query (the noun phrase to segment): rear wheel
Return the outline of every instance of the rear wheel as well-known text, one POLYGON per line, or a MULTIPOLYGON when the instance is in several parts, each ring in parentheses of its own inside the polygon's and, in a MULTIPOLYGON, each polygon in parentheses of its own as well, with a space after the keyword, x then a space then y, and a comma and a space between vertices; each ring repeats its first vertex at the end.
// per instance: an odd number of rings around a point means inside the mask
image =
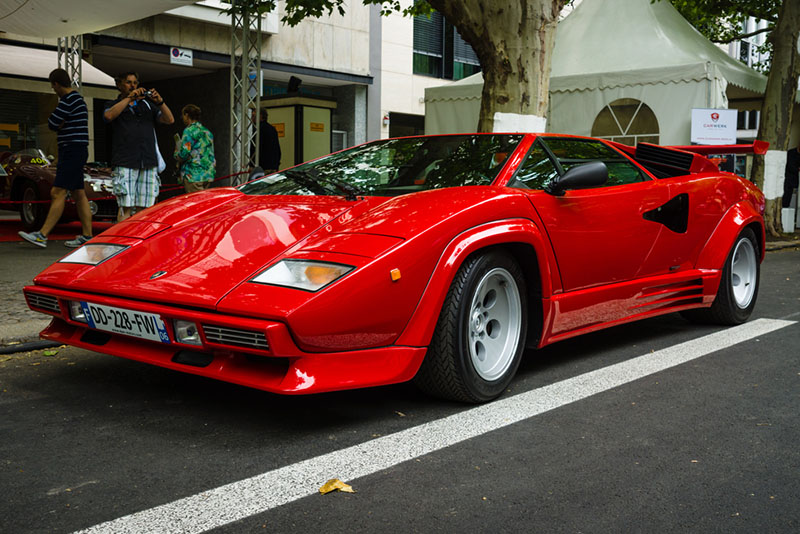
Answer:
POLYGON ((691 321, 729 325, 736 325, 745 322, 750 316, 757 300, 760 276, 760 266, 757 239, 751 228, 745 228, 740 234, 734 244, 724 265, 719 287, 714 302, 710 308, 696 309, 682 312, 683 316, 691 321))
POLYGON ((43 224, 47 214, 47 204, 39 202, 43 200, 35 183, 30 180, 24 180, 21 189, 21 203, 19 209, 21 221, 26 231, 30 231, 39 230, 43 224))
POLYGON ((479 254, 468 259, 457 272, 444 303, 429 350, 415 379, 416 384, 426 392, 443 398, 476 403, 492 400, 501 394, 509 384, 517 370, 524 349, 527 330, 527 304, 525 280, 521 269, 513 257, 503 252, 494 251, 479 254))

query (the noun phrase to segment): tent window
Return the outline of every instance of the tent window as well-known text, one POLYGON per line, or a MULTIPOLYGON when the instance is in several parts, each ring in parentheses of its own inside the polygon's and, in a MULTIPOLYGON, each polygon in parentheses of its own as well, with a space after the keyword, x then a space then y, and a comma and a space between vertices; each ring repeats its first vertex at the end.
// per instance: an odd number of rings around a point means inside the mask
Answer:
POLYGON ((625 98, 616 100, 603 108, 594 121, 591 136, 610 140, 633 146, 640 142, 645 142, 659 144, 659 130, 658 121, 655 114, 649 106, 636 99, 625 98))

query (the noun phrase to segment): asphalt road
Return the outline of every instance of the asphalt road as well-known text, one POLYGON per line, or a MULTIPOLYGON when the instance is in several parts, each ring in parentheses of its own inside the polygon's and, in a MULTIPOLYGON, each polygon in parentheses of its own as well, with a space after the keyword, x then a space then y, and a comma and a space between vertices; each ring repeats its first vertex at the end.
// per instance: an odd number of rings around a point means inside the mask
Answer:
POLYGON ((0 357, 0 531, 9 533, 94 531, 99 532, 244 532, 800 532, 800 323, 800 250, 771 251, 762 267, 762 287, 753 319, 740 330, 690 325, 675 314, 615 328, 528 353, 506 396, 479 409, 425 397, 410 384, 305 397, 282 397, 71 348, 0 357), (315 490, 332 477, 344 480, 356 493, 320 494, 315 490), (653 370, 671 357, 687 361, 653 370), (762 324, 775 329, 758 333, 762 324))

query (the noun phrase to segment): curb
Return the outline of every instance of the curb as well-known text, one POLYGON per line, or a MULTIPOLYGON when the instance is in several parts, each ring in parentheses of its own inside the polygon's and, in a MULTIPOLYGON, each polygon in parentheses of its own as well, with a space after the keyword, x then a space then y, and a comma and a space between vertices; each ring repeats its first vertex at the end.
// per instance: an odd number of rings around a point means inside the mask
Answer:
POLYGON ((778 241, 770 242, 768 241, 765 245, 765 251, 771 251, 789 248, 793 248, 800 247, 800 241, 778 241))
POLYGON ((51 341, 39 340, 41 341, 36 341, 12 345, 0 346, 0 355, 6 355, 45 349, 62 346, 62 343, 51 341))

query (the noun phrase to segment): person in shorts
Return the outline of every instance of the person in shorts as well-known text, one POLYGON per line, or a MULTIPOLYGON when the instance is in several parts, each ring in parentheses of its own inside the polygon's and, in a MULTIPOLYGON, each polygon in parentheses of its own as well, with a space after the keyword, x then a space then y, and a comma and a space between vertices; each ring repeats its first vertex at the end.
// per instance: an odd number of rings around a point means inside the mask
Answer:
POLYGON ((49 73, 49 80, 52 88, 59 97, 58 105, 48 119, 48 127, 57 132, 58 154, 56 176, 51 189, 51 204, 46 218, 41 229, 30 233, 19 231, 20 236, 27 241, 42 248, 47 247, 47 237, 59 220, 63 212, 68 191, 75 202, 83 233, 74 239, 64 242, 67 247, 79 247, 92 238, 92 216, 88 200, 84 188, 84 166, 88 158, 88 110, 83 98, 72 86, 68 73, 63 69, 58 68, 49 73))
POLYGON ((153 205, 157 199, 160 187, 160 180, 158 173, 157 143, 154 128, 157 123, 171 124, 175 121, 172 113, 158 92, 154 89, 147 90, 139 85, 138 73, 126 72, 116 78, 117 86, 120 91, 119 97, 108 105, 104 113, 104 119, 112 124, 112 168, 113 190, 120 208, 118 222, 126 219, 136 212, 153 205))

